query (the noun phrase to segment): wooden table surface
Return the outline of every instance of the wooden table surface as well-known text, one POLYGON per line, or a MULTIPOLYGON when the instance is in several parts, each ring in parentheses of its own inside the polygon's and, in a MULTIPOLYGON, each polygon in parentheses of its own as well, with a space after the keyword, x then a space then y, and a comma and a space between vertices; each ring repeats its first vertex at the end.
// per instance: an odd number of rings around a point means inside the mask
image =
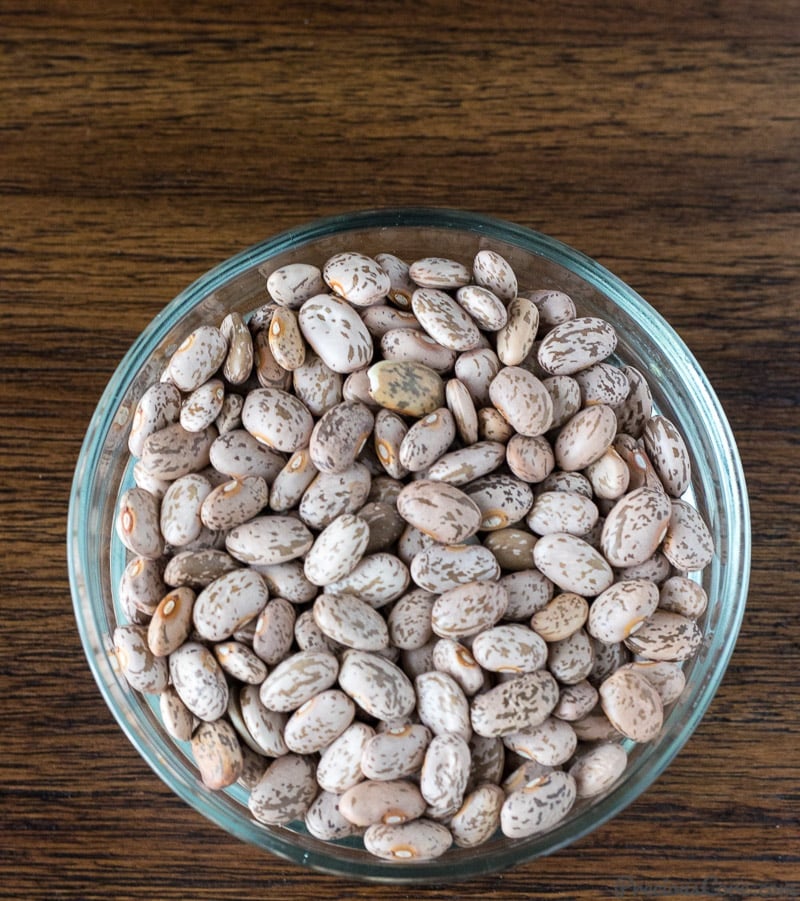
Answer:
POLYGON ((694 0, 399 3, 286 2, 235 4, 49 0, 0 0, 0 209, 2 579, 0 695, 0 898, 27 899, 660 898, 800 898, 798 807, 798 611, 800 296, 800 11, 788 0, 694 0), (287 227, 346 209, 417 204, 449 206, 493 214, 551 234, 596 258, 636 288, 673 323, 709 374, 737 436, 752 500, 754 552, 749 606, 733 662, 703 723, 663 777, 616 819, 557 855, 500 875, 425 890, 370 886, 315 874, 242 845, 186 806, 151 773, 118 729, 93 682, 75 629, 66 571, 65 523, 72 472, 87 423, 105 384, 134 336, 182 287, 234 252, 287 227))

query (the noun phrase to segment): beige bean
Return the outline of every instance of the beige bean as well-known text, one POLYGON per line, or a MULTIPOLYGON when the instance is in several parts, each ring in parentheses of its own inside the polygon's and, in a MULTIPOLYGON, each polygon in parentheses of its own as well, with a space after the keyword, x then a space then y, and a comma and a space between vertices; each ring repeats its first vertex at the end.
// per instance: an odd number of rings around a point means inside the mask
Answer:
POLYGON ((465 384, 456 378, 450 378, 445 384, 445 401, 453 416, 456 424, 458 436, 464 445, 474 444, 478 439, 478 420, 474 402, 465 384))
POLYGON ((456 358, 456 351, 441 345, 427 333, 420 330, 421 327, 414 316, 415 327, 395 328, 384 333, 380 340, 381 352, 384 360, 415 362, 422 364, 438 373, 444 373, 452 369, 456 358))
POLYGON ((537 569, 521 569, 503 575, 500 580, 508 595, 508 605, 504 614, 504 619, 511 621, 522 621, 527 620, 548 603, 553 595, 553 583, 537 569))
POLYGON ((304 821, 306 828, 310 834, 321 841, 336 841, 360 834, 361 829, 344 818, 339 809, 340 794, 329 791, 322 790, 311 804, 305 814, 304 821))
POLYGON ((260 689, 258 685, 244 684, 240 689, 238 696, 242 720, 255 750, 267 756, 279 757, 289 752, 284 737, 284 729, 288 717, 286 712, 268 709, 262 702, 260 696, 260 689))
POLYGON ((597 690, 588 680, 583 680, 572 685, 563 686, 560 692, 558 703, 552 712, 554 716, 569 722, 573 722, 582 719, 596 707, 599 697, 597 690))
POLYGON ((242 412, 243 427, 260 442, 275 450, 292 453, 308 444, 314 424, 311 414, 307 407, 291 393, 275 388, 258 388, 248 393, 242 412))
POLYGON ((414 423, 403 438, 399 448, 399 461, 402 467, 410 472, 421 472, 437 461, 449 448, 456 436, 456 425, 452 414, 447 407, 441 407, 414 423))
POLYGON ((177 741, 190 741, 195 723, 194 716, 185 705, 172 685, 168 685, 159 695, 159 710, 163 726, 169 735, 177 741))
POLYGON ((444 386, 441 376, 436 372, 423 364, 409 361, 381 361, 369 367, 367 374, 369 381, 369 394, 376 403, 383 407, 404 415, 419 417, 424 416, 442 406, 444 399, 444 386))
POLYGON ((298 320, 301 331, 306 341, 329 368, 335 372, 345 374, 350 373, 369 365, 373 354, 373 340, 357 311, 346 301, 333 295, 318 294, 304 301, 299 311, 298 320))
POLYGON ((310 528, 320 530, 325 528, 341 515, 354 513, 365 503, 370 493, 372 479, 366 466, 359 462, 355 462, 347 469, 341 473, 319 473, 303 493, 298 508, 300 519, 310 528))
POLYGON ((531 483, 540 483, 550 474, 555 464, 555 459, 552 447, 544 436, 528 436, 515 434, 510 437, 505 450, 507 464, 512 473, 519 478, 531 483))
POLYGON ((215 438, 209 449, 209 462, 216 470, 232 479, 242 479, 253 476, 261 476, 268 484, 272 483, 285 463, 284 457, 261 443, 244 429, 237 429, 215 438))
POLYGON ((344 578, 355 568, 365 552, 369 536, 368 525, 356 515, 349 513, 340 515, 324 528, 305 555, 304 572, 307 579, 315 585, 325 586, 344 578))
POLYGON ((500 371, 501 363, 495 352, 491 348, 479 347, 459 354, 454 367, 455 376, 467 388, 476 408, 485 407, 490 403, 489 388, 491 383, 500 371))
POLYGON ((708 596, 703 586, 687 577, 677 575, 666 579, 660 587, 658 607, 663 610, 680 614, 692 619, 696 619, 703 615, 707 607, 708 601, 708 596))
POLYGON ((317 596, 312 609, 315 621, 325 636, 342 645, 366 651, 378 651, 389 647, 388 627, 383 617, 369 604, 356 595, 349 593, 331 594, 323 593, 317 596))
POLYGON ((188 432, 198 432, 214 424, 222 409, 225 397, 225 386, 221 379, 213 378, 194 389, 182 403, 179 420, 182 427, 188 432))
POLYGON ((296 620, 295 608, 289 600, 281 596, 270 598, 256 619, 252 643, 253 650, 267 665, 274 666, 281 662, 290 652, 296 620))
POLYGON ((191 392, 205 382, 223 365, 228 349, 228 344, 217 327, 209 325, 201 325, 191 332, 172 355, 167 366, 168 377, 182 392, 191 392))
POLYGON ((323 278, 330 289, 356 306, 365 307, 378 302, 385 298, 391 285, 389 277, 375 260, 365 254, 353 251, 345 251, 334 254, 326 261, 322 269, 323 278))
POLYGON ((554 446, 555 459, 558 466, 565 471, 583 470, 599 459, 611 445, 616 433, 616 418, 611 407, 602 404, 582 408, 563 425, 559 431, 554 446))
POLYGON ((613 327, 607 321, 594 317, 585 316, 573 318, 554 327, 547 333, 538 349, 538 360, 543 369, 553 375, 571 375, 605 359, 611 355, 616 347, 617 337, 613 327))
POLYGON ((211 529, 226 530, 242 524, 260 513, 267 504, 269 497, 269 490, 266 482, 262 476, 249 476, 242 479, 234 479, 223 483, 210 491, 202 501, 199 512, 201 523, 211 529))
POLYGON ((177 422, 180 414, 181 406, 181 394, 176 386, 168 382, 157 382, 146 389, 136 405, 128 438, 128 450, 136 457, 141 456, 144 442, 148 436, 170 424, 177 422))
POLYGON ((495 531, 515 524, 524 519, 533 504, 533 493, 528 484, 514 476, 502 473, 493 473, 474 480, 464 488, 465 493, 477 504, 481 512, 480 530, 485 531, 495 531))
POLYGON ((533 551, 534 561, 537 568, 563 591, 572 592, 588 598, 599 594, 610 586, 614 580, 613 571, 601 554, 580 537, 564 532, 556 532, 542 536, 537 542, 533 551))
POLYGON ((594 648, 590 639, 585 630, 581 628, 572 633, 568 637, 548 643, 548 652, 547 667, 556 679, 563 685, 574 685, 586 679, 592 672, 595 656, 594 648))
POLYGON ((340 690, 332 688, 323 691, 307 701, 291 714, 284 727, 284 739, 290 751, 301 754, 311 754, 321 751, 339 737, 351 723, 355 715, 355 706, 350 698, 340 690))
POLYGON ((492 291, 505 302, 509 302, 516 297, 518 289, 517 277, 512 267, 506 259, 496 251, 486 248, 477 252, 473 261, 472 273, 475 283, 492 291))
POLYGON ((164 548, 164 541, 159 527, 160 505, 158 499, 143 489, 134 487, 126 490, 120 499, 115 524, 116 533, 126 548, 136 555, 146 558, 156 558, 162 555, 164 548))
POLYGON ((558 491, 544 491, 539 493, 526 519, 527 526, 538 535, 544 535, 556 532, 563 532, 582 537, 593 528, 599 517, 597 505, 589 498, 579 492, 564 490, 558 491))

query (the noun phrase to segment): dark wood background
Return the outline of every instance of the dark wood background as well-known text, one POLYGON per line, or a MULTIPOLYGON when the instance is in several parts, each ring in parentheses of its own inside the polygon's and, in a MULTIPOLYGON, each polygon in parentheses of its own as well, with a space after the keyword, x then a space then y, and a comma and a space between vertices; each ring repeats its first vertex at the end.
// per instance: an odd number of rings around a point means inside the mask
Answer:
POLYGON ((2 605, 0 644, 0 897, 18 899, 479 898, 795 898, 800 896, 798 809, 798 602, 798 414, 800 362, 800 9, 794 0, 594 0, 410 3, 286 2, 234 4, 65 0, 0 0, 0 373, 0 553, 2 605), (731 666, 706 719, 663 778, 616 820, 559 854, 499 876, 422 891, 375 887, 318 876, 241 845, 180 802, 146 767, 113 722, 89 673, 74 625, 65 564, 65 520, 71 476, 86 425, 103 388, 135 334, 185 285, 234 252, 287 227, 346 209, 410 204, 453 206, 494 214, 549 233, 596 258, 642 293, 673 323, 705 367, 736 432, 752 496, 754 555, 749 609, 731 666))

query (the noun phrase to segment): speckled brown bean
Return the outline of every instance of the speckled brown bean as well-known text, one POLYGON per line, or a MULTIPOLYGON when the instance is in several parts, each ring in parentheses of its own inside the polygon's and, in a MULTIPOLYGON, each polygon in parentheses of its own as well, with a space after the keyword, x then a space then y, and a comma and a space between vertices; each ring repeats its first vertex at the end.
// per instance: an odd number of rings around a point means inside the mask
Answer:
POLYGON ((362 320, 374 339, 380 339, 389 332, 397 329, 412 330, 421 333, 421 326, 413 313, 406 309, 399 309, 388 303, 378 303, 364 309, 361 315, 362 320))
POLYGON ((378 552, 363 557, 350 573, 343 578, 327 585, 327 591, 334 594, 353 593, 374 608, 379 608, 398 599, 406 589, 410 580, 408 568, 396 555, 386 552, 378 552))
POLYGON ((456 292, 456 299, 480 328, 486 331, 496 331, 504 327, 508 319, 508 314, 505 306, 498 296, 488 289, 477 285, 469 284, 458 288, 456 292))
POLYGON ((630 469, 613 446, 607 449, 601 457, 596 460, 585 469, 585 475, 589 479, 594 493, 599 499, 610 500, 616 500, 628 490, 630 482, 630 469))
POLYGON ((133 624, 146 625, 167 590, 165 579, 165 572, 163 562, 160 558, 148 558, 137 556, 128 562, 119 581, 118 590, 119 601, 127 617, 133 624))
POLYGON ((420 792, 430 808, 447 816, 456 812, 461 806, 469 777, 471 756, 467 742, 461 735, 450 733, 442 733, 434 735, 426 750, 420 774, 419 788, 420 792))
POLYGON ((663 705, 657 691, 645 678, 630 670, 619 670, 607 678, 599 687, 600 701, 603 711, 615 728, 628 738, 637 742, 646 742, 655 738, 661 730, 663 719, 663 705))
POLYGON ((589 748, 577 755, 571 763, 568 772, 575 779, 577 799, 596 797, 611 788, 627 767, 627 753, 620 744, 604 742, 589 748))
MULTIPOLYGON (((268 323, 255 332, 253 336, 254 368, 257 381, 261 387, 289 391, 292 381, 292 373, 284 368, 276 361, 269 342, 268 323)), ((272 310, 268 316, 271 320, 272 310)))
POLYGON ((144 693, 159 693, 166 688, 169 680, 166 658, 157 656, 149 649, 145 627, 133 624, 124 624, 116 627, 112 636, 114 656, 123 675, 131 688, 144 693))
POLYGON ((473 636, 494 625, 502 618, 508 603, 508 597, 504 587, 498 582, 483 580, 475 580, 442 593, 435 602, 431 614, 433 632, 441 637, 459 638, 473 636))
POLYGON ((674 498, 671 504, 670 518, 661 548, 665 556, 677 570, 698 571, 706 567, 714 557, 714 542, 707 525, 696 508, 686 501, 674 498))
POLYGON ((532 437, 544 434, 551 427, 553 411, 552 402, 550 395, 540 380, 530 372, 518 366, 507 366, 498 373, 491 383, 489 393, 491 402, 517 433, 532 437))
POLYGON ((555 678, 544 669, 532 673, 519 675, 510 681, 499 684, 474 698, 471 707, 471 724, 477 734, 487 737, 501 737, 528 726, 538 725, 548 717, 558 701, 559 689, 555 678))
POLYGON ((192 756, 197 766, 204 785, 213 790, 219 790, 233 784, 239 779, 243 769, 243 758, 241 748, 235 732, 229 723, 223 719, 213 722, 201 723, 191 738, 191 746, 192 756))
POLYGON ((365 848, 374 856, 391 861, 430 860, 440 857, 452 846, 452 836, 447 827, 442 824, 426 818, 420 818, 404 824, 377 824, 367 827, 363 837, 365 848))
POLYGON ((324 280, 330 289, 354 305, 360 307, 365 307, 378 302, 385 298, 391 286, 389 277, 374 259, 362 253, 353 251, 345 251, 334 254, 325 262, 322 272, 324 280))
POLYGON ((209 449, 209 463, 219 472, 231 478, 245 478, 251 476, 261 476, 268 483, 272 482, 285 464, 285 458, 261 443, 244 429, 237 429, 215 438, 209 449))
POLYGON ((190 741, 195 724, 194 716, 179 697, 173 685, 168 685, 159 695, 159 711, 164 728, 171 737, 178 741, 190 741))
POLYGON ((302 754, 311 754, 321 751, 342 734, 352 721, 355 715, 355 706, 350 698, 339 689, 332 688, 321 692, 301 705, 287 720, 284 731, 284 739, 290 751, 302 754))
POLYGON ((589 606, 585 598, 577 594, 569 592, 561 592, 553 598, 541 609, 535 612, 531 618, 531 628, 546 641, 557 641, 567 638, 584 625, 589 614, 589 606))
POLYGON ((225 397, 225 387, 222 380, 214 378, 207 381, 194 390, 182 403, 179 421, 183 428, 190 432, 198 432, 214 424, 217 417, 222 409, 225 397))
POLYGON ((189 334, 170 358, 167 369, 169 378, 181 391, 190 392, 208 380, 223 364, 228 348, 227 342, 217 327, 208 325, 201 325, 189 334))
POLYGON ((192 610, 195 600, 195 593, 190 587, 180 587, 166 594, 159 603, 148 626, 147 638, 148 646, 155 656, 166 656, 179 647, 190 635, 192 624, 192 610))
POLYGON ((510 527, 489 533, 483 539, 483 545, 492 551, 502 569, 513 572, 534 568, 534 550, 538 539, 530 531, 518 528, 510 527))
POLYGON ((551 330, 555 326, 574 318, 577 314, 574 302, 568 294, 560 291, 543 289, 531 292, 527 295, 536 305, 539 311, 540 319, 540 332, 543 334, 551 330))
POLYGON ((317 796, 307 810, 304 819, 304 823, 309 833, 321 841, 336 841, 360 834, 361 828, 354 825, 344 818, 339 809, 340 794, 334 792, 323 790, 317 796))
POLYGON ((346 513, 340 515, 324 528, 306 554, 304 565, 304 572, 307 579, 315 585, 324 586, 343 578, 353 570, 365 552, 369 536, 368 525, 354 514, 346 513))
POLYGON ((387 550, 394 547, 406 526, 393 504, 377 501, 373 501, 365 504, 356 511, 369 527, 369 540, 365 554, 370 555, 387 550))
POLYGON ((539 321, 539 312, 534 303, 526 297, 517 296, 509 303, 507 311, 507 323, 498 330, 496 338, 496 346, 497 354, 502 363, 507 366, 516 366, 521 364, 532 350, 537 333, 539 321))
POLYGON ((317 354, 307 351, 303 364, 292 371, 292 386, 295 394, 306 406, 314 417, 320 417, 329 409, 342 400, 343 392, 343 379, 342 374, 332 371, 317 354))
POLYGON ((296 611, 291 602, 284 597, 278 596, 270 599, 266 604, 256 620, 252 643, 253 651, 266 663, 271 666, 277 665, 290 653, 296 619, 296 611))
POLYGON ((533 504, 533 493, 527 483, 511 475, 500 473, 494 473, 477 479, 465 486, 464 491, 478 506, 481 512, 480 531, 495 531, 515 524, 524 519, 533 504))
POLYGON ((269 709, 278 712, 288 712, 296 709, 316 694, 332 686, 336 680, 339 669, 339 662, 332 653, 322 650, 297 651, 279 663, 269 674, 260 687, 259 693, 261 702, 269 709))
POLYGON ((363 464, 357 462, 341 473, 319 473, 304 492, 298 506, 298 512, 301 520, 312 529, 324 529, 339 516, 346 513, 352 513, 361 507, 368 498, 371 486, 370 473, 363 464))
POLYGON ((611 408, 607 405, 600 404, 583 408, 567 421, 558 433, 554 447, 555 461, 563 471, 575 471, 584 469, 600 458, 611 445, 616 433, 616 418, 611 408))
POLYGON ((441 407, 414 423, 403 438, 399 448, 399 462, 408 472, 420 472, 435 463, 448 449, 456 436, 455 420, 447 407, 441 407))
POLYGON ((245 429, 259 441, 272 449, 291 453, 308 444, 314 424, 311 414, 306 406, 292 394, 275 388, 258 388, 249 392, 245 401, 242 412, 242 421, 245 429))
POLYGON ((479 786, 464 797, 462 805, 450 821, 449 825, 455 844, 463 848, 477 847, 489 840, 499 827, 500 819, 500 811, 505 798, 505 793, 498 785, 487 783, 479 786))
POLYGON ((490 384, 500 371, 501 364, 495 352, 490 348, 481 347, 459 354, 454 367, 455 375, 461 383, 465 385, 473 401, 476 408, 488 406, 490 402, 489 391, 490 384))
POLYGON ((345 401, 332 407, 317 421, 310 436, 309 451, 312 462, 320 472, 340 473, 352 466, 372 431, 374 423, 374 415, 364 404, 345 401))
POLYGON ((635 633, 626 638, 625 644, 634 653, 648 660, 681 661, 689 659, 696 653, 702 642, 702 631, 694 620, 676 613, 656 610, 635 633))
POLYGON ((188 545, 197 539, 204 525, 201 516, 202 505, 212 490, 212 484, 204 475, 197 473, 189 473, 171 482, 162 499, 160 510, 160 528, 165 541, 174 547, 182 547, 188 545))
POLYGON ((501 571, 494 555, 486 548, 480 545, 445 545, 435 544, 415 554, 410 567, 411 577, 417 585, 431 592, 442 592, 474 580, 494 580, 500 577, 501 571))
POLYGON ((160 505, 158 499, 148 492, 138 487, 133 487, 124 492, 119 502, 115 525, 117 535, 128 550, 139 556, 147 558, 156 558, 162 555, 164 548, 164 541, 160 529, 160 505))
POLYGON ((366 778, 376 781, 384 781, 403 778, 417 772, 421 767, 433 733, 423 724, 404 724, 391 726, 369 738, 364 745, 360 761, 360 768, 366 778))
MULTIPOLYGON (((265 707, 259 696, 259 686, 249 684, 241 685, 238 695, 242 723, 245 729, 246 739, 258 753, 271 757, 278 757, 287 753, 288 749, 283 736, 287 716, 285 712, 271 710, 265 707)), ((232 697, 237 694, 234 690, 232 697)))
POLYGON ((314 599, 318 589, 305 579, 302 562, 298 560, 292 560, 284 563, 268 565, 251 565, 263 576, 272 596, 285 598, 293 604, 304 604, 314 599))
POLYGON ((508 261, 496 251, 487 248, 477 252, 473 261, 473 278, 476 284, 491 290, 503 301, 509 302, 516 297, 518 289, 517 277, 508 261))
POLYGON ((564 532, 557 532, 542 536, 535 545, 533 553, 535 566, 563 591, 568 591, 587 597, 593 597, 608 588, 614 581, 613 571, 601 554, 580 537, 564 532))
POLYGON ((627 377, 622 369, 604 361, 592 365, 587 368, 575 373, 573 377, 579 386, 582 406, 589 406, 601 403, 608 405, 613 408, 619 406, 627 397, 629 390, 627 377))
POLYGON ((211 548, 196 550, 184 550, 170 558, 163 573, 164 582, 168 585, 174 587, 185 585, 195 588, 201 588, 225 573, 238 568, 241 564, 223 550, 211 548))
POLYGON ((456 544, 464 541, 476 532, 480 526, 481 514, 477 505, 463 491, 447 483, 421 479, 405 486, 397 497, 397 509, 404 520, 435 540, 445 544, 456 544))
POLYGON ((456 289, 467 284, 470 279, 470 270, 459 261, 439 256, 430 256, 415 260, 409 265, 408 276, 419 286, 442 289, 456 289))
POLYGON ((293 371, 299 368, 304 362, 306 351, 306 345, 299 327, 297 314, 291 309, 287 307, 279 307, 274 312, 268 328, 268 339, 271 351, 277 363, 284 369, 288 371, 293 371))
POLYGON ((464 445, 474 444, 478 439, 478 420, 474 402, 467 387, 457 378, 450 378, 445 385, 445 401, 448 408, 452 412, 456 425, 459 438, 464 445))
POLYGON ((692 619, 702 616, 707 607, 708 601, 707 593, 702 585, 684 576, 677 575, 666 579, 660 587, 659 608, 670 612, 677 613, 692 619))
POLYGON ((503 738, 504 743, 508 749, 524 757, 532 759, 546 766, 560 766, 570 759, 575 752, 578 742, 576 734, 569 723, 552 716, 537 726, 528 727, 503 738))
POLYGON ((508 596, 508 605, 503 618, 510 621, 523 621, 528 619, 538 610, 542 608, 549 602, 553 595, 553 583, 537 569, 529 568, 507 573, 501 577, 500 583, 506 588, 508 596))
POLYGON ((655 415, 646 421, 642 433, 642 437, 647 454, 666 492, 671 496, 677 498, 684 494, 691 482, 691 463, 686 443, 674 423, 663 415, 655 415))
POLYGON ((224 362, 222 372, 227 382, 233 385, 241 385, 248 379, 252 371, 254 360, 254 353, 252 335, 240 312, 232 311, 225 316, 220 324, 220 331, 228 344, 228 349, 224 362))
POLYGON ((605 359, 611 355, 616 347, 617 339, 613 326, 604 320, 594 317, 576 317, 555 327, 546 334, 538 349, 538 361, 544 370, 553 375, 571 375, 605 359))
POLYGON ((414 683, 417 699, 417 713, 422 723, 429 728, 434 735, 452 734, 461 736, 465 742, 471 735, 469 704, 463 691, 454 678, 444 672, 432 671, 417 676, 414 683))
POLYGON ((652 414, 652 396, 646 380, 642 373, 633 366, 623 366, 622 369, 628 379, 629 389, 626 399, 614 409, 618 422, 618 430, 636 439, 641 436, 645 424, 652 414))
POLYGON ((357 311, 346 301, 332 295, 320 294, 307 299, 301 307, 298 315, 300 328, 306 341, 332 371, 343 374, 350 373, 369 365, 373 354, 373 340, 357 311))
POLYGON ((292 263, 278 268, 268 275, 266 287, 269 294, 276 303, 293 308, 299 307, 305 299, 325 290, 325 285, 320 271, 316 266, 306 263, 292 263))
POLYGON ((648 617, 656 610, 659 598, 659 588, 652 582, 641 579, 619 580, 595 598, 591 606, 587 624, 587 630, 591 636, 605 643, 613 643, 623 641, 640 628, 648 617))
POLYGON ((441 345, 437 341, 418 327, 412 328, 396 328, 388 331, 380 338, 381 352, 384 360, 416 362, 423 364, 438 373, 445 373, 453 368, 457 352, 441 345))
POLYGON ((260 476, 250 476, 242 479, 236 479, 225 482, 209 492, 202 502, 199 513, 202 524, 211 529, 227 530, 243 523, 260 513, 268 502, 269 492, 266 481, 260 476))
POLYGON ((178 420, 181 407, 181 394, 176 386, 168 382, 157 382, 147 388, 142 395, 135 408, 128 440, 128 450, 136 457, 141 456, 145 439, 151 434, 178 420))
POLYGON ((221 668, 230 676, 241 682, 256 685, 260 684, 267 675, 267 668, 264 661, 260 659, 250 647, 235 640, 230 640, 217 643, 214 647, 214 654, 221 668))
POLYGON ((407 416, 420 417, 432 412, 444 404, 444 384, 440 375, 433 370, 421 363, 406 361, 395 362, 389 361, 381 361, 371 366, 367 373, 369 381, 369 393, 373 400, 381 406, 407 416))
POLYGON ((596 707, 599 697, 597 690, 588 680, 583 680, 572 685, 565 686, 561 689, 558 703, 554 709, 552 715, 569 722, 582 719, 596 707))
POLYGON ((501 827, 503 834, 510 838, 522 838, 541 833, 553 827, 566 816, 574 803, 576 795, 575 780, 567 773, 556 770, 530 782, 523 788, 513 792, 507 796, 501 811, 501 827))
POLYGON ((382 720, 394 720, 408 716, 414 708, 416 701, 413 685, 404 671, 394 663, 376 654, 350 648, 344 653, 339 674, 339 686, 370 715, 382 720))
POLYGON ((267 825, 279 825, 303 818, 319 790, 314 775, 314 765, 310 757, 294 754, 287 754, 276 759, 269 765, 261 778, 249 795, 248 806, 256 820, 267 825))
POLYGON ((612 566, 624 567, 642 563, 650 557, 660 545, 669 525, 671 510, 669 498, 661 491, 643 487, 623 495, 606 516, 601 535, 601 546, 603 554, 612 566))
POLYGON ((599 512, 595 503, 589 498, 578 492, 568 491, 544 491, 538 495, 526 519, 527 524, 532 531, 538 535, 550 534, 556 532, 565 532, 578 536, 582 536, 589 532, 598 520, 599 512))
POLYGON ((509 440, 506 446, 506 462, 511 472, 519 478, 532 484, 539 483, 550 474, 555 464, 555 460, 552 447, 544 436, 527 436, 514 434, 509 440))
POLYGON ((473 657, 482 668, 490 672, 521 673, 534 672, 545 664, 547 657, 547 647, 542 637, 526 625, 505 623, 485 630, 474 638, 471 649, 473 657))
POLYGON ((229 690, 225 677, 212 652, 205 646, 197 642, 190 641, 185 643, 169 655, 169 672, 172 683, 184 704, 198 719, 211 722, 220 718, 224 713, 228 704, 229 690))
POLYGON ((417 649, 423 647, 433 636, 431 624, 431 611, 437 595, 422 589, 414 589, 403 595, 393 606, 387 618, 387 622, 391 644, 403 650, 417 649))
POLYGON ((506 454, 506 447, 502 443, 494 441, 478 441, 469 446, 448 452, 437 459, 427 470, 426 477, 435 481, 444 481, 459 487, 490 473, 502 465, 506 454))
POLYGON ((563 685, 574 685, 584 680, 591 674, 594 663, 594 649, 591 641, 584 629, 580 628, 572 633, 568 637, 548 643, 548 652, 547 667, 556 679, 563 685))
POLYGON ((303 556, 315 542, 313 536, 303 523, 293 517, 276 515, 256 517, 233 529, 228 533, 225 542, 227 551, 238 560, 250 564, 274 564, 288 561, 303 556))
POLYGON ((335 594, 321 593, 316 599, 312 608, 315 621, 324 635, 342 645, 366 651, 379 651, 389 646, 388 628, 386 622, 379 612, 355 594, 345 593, 335 594))

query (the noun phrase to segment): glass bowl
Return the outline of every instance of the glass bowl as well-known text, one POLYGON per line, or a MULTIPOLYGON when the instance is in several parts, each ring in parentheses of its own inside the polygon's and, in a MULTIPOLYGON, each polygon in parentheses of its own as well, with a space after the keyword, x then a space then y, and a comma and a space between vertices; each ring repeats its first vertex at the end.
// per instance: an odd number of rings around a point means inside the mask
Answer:
POLYGON ((750 560, 750 530, 746 489, 735 441, 716 395, 694 357, 666 321, 638 294, 592 259, 545 235, 490 217, 443 209, 410 208, 346 213, 281 233, 228 259, 189 286, 156 316, 125 355, 102 396, 88 428, 74 476, 68 522, 68 561, 75 614, 86 657, 108 707, 133 745, 158 776, 187 803, 234 836, 299 865, 342 876, 397 884, 454 881, 505 869, 554 852, 592 831, 631 803, 657 779, 697 728, 721 681, 737 637, 746 602, 750 560), (356 839, 333 844, 316 840, 299 824, 269 828, 252 820, 247 807, 247 791, 238 785, 217 793, 203 787, 187 748, 175 744, 162 727, 154 698, 131 691, 117 668, 110 637, 121 613, 116 594, 126 555, 113 527, 118 496, 133 483, 126 436, 138 398, 160 375, 170 354, 193 328, 204 322, 218 323, 230 309, 247 313, 267 300, 261 266, 270 270, 293 261, 321 264, 335 252, 355 249, 371 255, 387 250, 409 261, 436 254, 469 263, 481 248, 493 248, 510 262, 524 288, 557 288, 571 295, 583 315, 599 315, 614 324, 619 337, 617 357, 646 374, 657 409, 678 424, 691 451, 693 470, 691 497, 711 530, 717 552, 700 577, 710 600, 702 622, 704 640, 698 654, 684 666, 688 681, 680 698, 667 709, 661 735, 651 743, 630 746, 629 766, 617 784, 601 798, 578 804, 554 830, 526 839, 511 840, 499 835, 477 849, 454 848, 434 861, 394 863, 370 856, 356 839))

